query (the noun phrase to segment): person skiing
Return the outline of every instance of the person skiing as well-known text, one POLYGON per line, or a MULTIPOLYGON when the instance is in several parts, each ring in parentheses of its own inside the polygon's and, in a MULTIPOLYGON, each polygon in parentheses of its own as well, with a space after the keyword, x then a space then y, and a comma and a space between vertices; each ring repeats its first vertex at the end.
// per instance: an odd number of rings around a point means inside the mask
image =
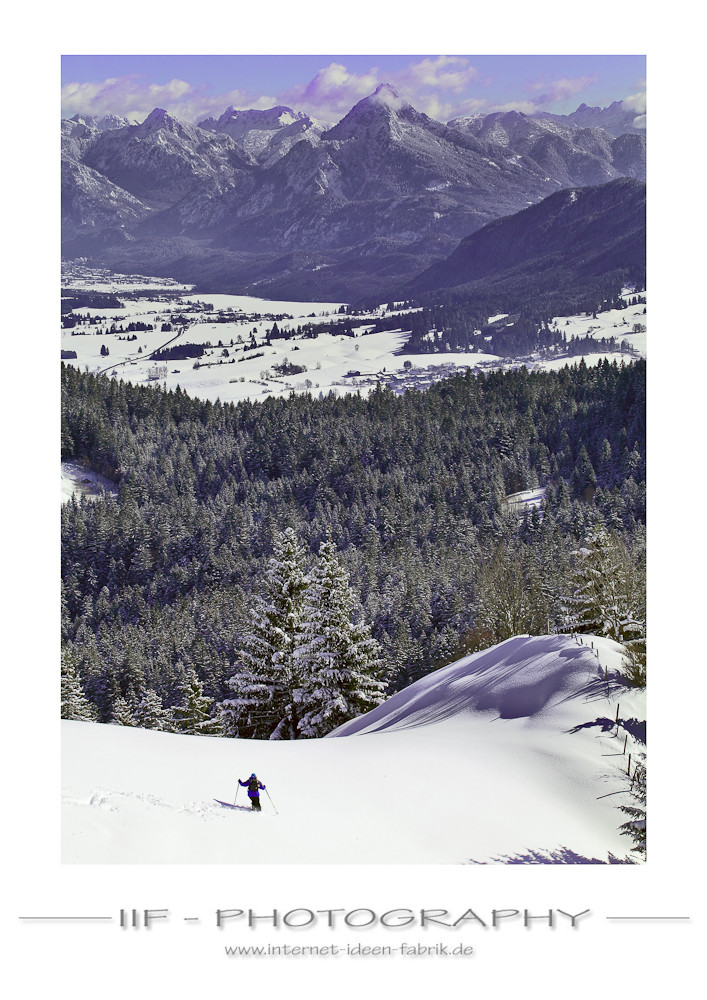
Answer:
POLYGON ((239 785, 248 789, 248 796, 251 801, 251 808, 255 811, 261 811, 260 798, 259 796, 260 790, 265 790, 266 786, 260 782, 255 773, 252 773, 250 777, 244 781, 239 779, 239 785))

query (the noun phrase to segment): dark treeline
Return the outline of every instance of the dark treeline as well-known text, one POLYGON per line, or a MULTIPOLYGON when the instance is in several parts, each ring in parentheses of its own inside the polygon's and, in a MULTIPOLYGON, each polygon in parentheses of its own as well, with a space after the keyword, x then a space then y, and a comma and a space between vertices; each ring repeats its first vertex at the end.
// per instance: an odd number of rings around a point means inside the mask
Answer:
POLYGON ((98 292, 90 290, 82 291, 74 289, 61 289, 61 315, 66 314, 77 308, 103 308, 118 309, 123 308, 123 304, 115 293, 98 292))
POLYGON ((154 351, 151 356, 155 361, 164 360, 183 360, 203 357, 205 350, 203 345, 190 343, 180 343, 174 346, 154 351))
POLYGON ((289 526, 312 555, 330 533, 375 637, 382 646, 390 691, 399 689, 432 669, 514 634, 578 627, 567 600, 579 578, 578 549, 590 534, 611 538, 611 556, 640 590, 644 552, 645 492, 645 362, 624 366, 602 360, 595 368, 581 363, 550 373, 515 372, 458 375, 423 392, 377 389, 368 398, 302 395, 224 405, 62 367, 62 457, 80 460, 119 484, 117 499, 71 501, 62 507, 63 640, 68 657, 100 719, 113 719, 117 702, 155 691, 165 706, 176 705, 194 669, 208 697, 223 700, 246 631, 254 593, 259 593, 275 536, 289 526), (548 488, 543 508, 518 517, 506 508, 505 495, 540 485, 548 488))

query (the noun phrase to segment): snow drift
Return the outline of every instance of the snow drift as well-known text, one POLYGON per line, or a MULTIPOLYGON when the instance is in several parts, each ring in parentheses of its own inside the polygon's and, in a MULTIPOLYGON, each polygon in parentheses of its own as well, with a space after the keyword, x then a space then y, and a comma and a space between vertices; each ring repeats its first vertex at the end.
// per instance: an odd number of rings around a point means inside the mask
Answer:
POLYGON ((567 637, 515 637, 489 649, 469 656, 418 681, 371 712, 342 726, 331 735, 350 735, 423 725, 448 719, 459 713, 493 711, 502 719, 530 718, 539 714, 551 704, 555 705, 586 690, 587 695, 597 687, 597 662, 592 657, 588 664, 586 647, 567 642, 567 637))
POLYGON ((516 637, 436 671, 322 739, 281 742, 183 736, 110 725, 63 722, 63 758, 62 860, 71 863, 265 863, 272 864, 353 863, 410 864, 541 861, 576 863, 625 859, 632 844, 618 829, 625 817, 617 807, 629 801, 624 741, 635 756, 643 751, 644 716, 643 695, 618 683, 622 649, 613 641, 596 637, 516 637), (255 770, 265 785, 262 813, 253 815, 237 782, 255 770), (216 798, 236 805, 230 808, 217 804, 216 798))

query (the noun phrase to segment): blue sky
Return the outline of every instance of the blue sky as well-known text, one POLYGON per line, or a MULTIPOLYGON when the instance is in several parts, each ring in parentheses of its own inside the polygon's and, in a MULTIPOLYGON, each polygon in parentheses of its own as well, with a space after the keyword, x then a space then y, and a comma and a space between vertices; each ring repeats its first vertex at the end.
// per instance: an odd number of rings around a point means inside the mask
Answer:
POLYGON ((115 113, 140 121, 156 106, 186 120, 197 121, 209 115, 219 115, 229 104, 237 108, 267 108, 281 103, 326 121, 338 121, 357 101, 371 93, 379 83, 391 83, 413 106, 442 121, 463 114, 514 108, 531 114, 538 109, 568 114, 582 102, 603 107, 615 100, 628 100, 636 112, 645 111, 645 57, 641 55, 335 55, 62 55, 62 115, 115 113))

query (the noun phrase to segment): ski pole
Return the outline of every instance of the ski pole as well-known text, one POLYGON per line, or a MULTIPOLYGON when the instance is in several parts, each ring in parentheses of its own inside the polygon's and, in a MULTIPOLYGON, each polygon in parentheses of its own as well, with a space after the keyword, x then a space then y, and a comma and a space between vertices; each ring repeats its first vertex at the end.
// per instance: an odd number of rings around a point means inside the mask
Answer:
POLYGON ((272 804, 276 814, 279 814, 278 811, 274 805, 274 803, 267 789, 265 789, 269 799, 271 801, 271 805, 272 804))
POLYGON ((238 793, 239 789, 239 786, 237 786, 236 789, 236 794, 234 800, 234 806, 235 808, 238 793))

